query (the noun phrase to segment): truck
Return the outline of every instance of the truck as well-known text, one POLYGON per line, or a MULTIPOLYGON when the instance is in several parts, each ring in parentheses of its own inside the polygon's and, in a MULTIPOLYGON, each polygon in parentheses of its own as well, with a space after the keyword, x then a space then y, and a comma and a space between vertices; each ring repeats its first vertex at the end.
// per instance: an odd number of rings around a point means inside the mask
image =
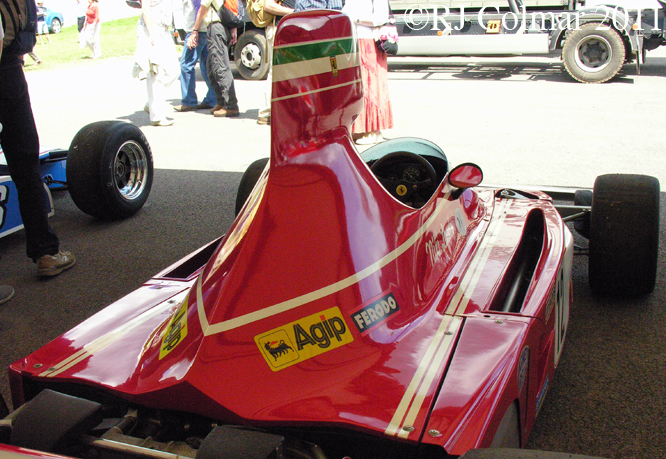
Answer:
MULTIPOLYGON (((429 57, 545 55, 561 57, 566 71, 573 79, 585 83, 601 83, 613 79, 625 64, 634 63, 639 73, 647 52, 666 43, 664 35, 664 4, 654 0, 615 0, 612 5, 599 0, 423 0, 417 4, 411 0, 394 0, 390 2, 399 36, 398 56, 425 56, 429 57)), ((240 75, 245 79, 253 80, 264 79, 268 73, 270 63, 265 61, 266 40, 262 29, 254 26, 248 17, 243 28, 238 30, 238 40, 233 50, 233 59, 240 75)))

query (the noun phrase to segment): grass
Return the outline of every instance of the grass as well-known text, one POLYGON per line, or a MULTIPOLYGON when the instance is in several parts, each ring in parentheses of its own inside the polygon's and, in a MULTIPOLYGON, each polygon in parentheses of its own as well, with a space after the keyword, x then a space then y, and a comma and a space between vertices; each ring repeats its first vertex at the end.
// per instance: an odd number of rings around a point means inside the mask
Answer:
MULTIPOLYGON (((59 34, 50 34, 51 45, 44 39, 45 44, 41 45, 38 37, 37 44, 34 49, 43 63, 38 65, 27 55, 24 70, 29 71, 41 71, 51 69, 65 65, 71 65, 91 63, 92 52, 88 47, 80 48, 79 44, 77 26, 63 27, 59 34)), ((100 35, 102 59, 127 56, 132 56, 136 48, 136 33, 138 17, 132 18, 126 18, 102 23, 100 35)))

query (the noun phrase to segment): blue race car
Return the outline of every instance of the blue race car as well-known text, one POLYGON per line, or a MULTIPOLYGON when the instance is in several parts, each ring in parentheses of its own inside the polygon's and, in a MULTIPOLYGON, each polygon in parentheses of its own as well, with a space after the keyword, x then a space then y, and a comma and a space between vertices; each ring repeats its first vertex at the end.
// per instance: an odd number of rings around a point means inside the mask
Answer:
MULTIPOLYGON (((87 214, 103 219, 126 218, 137 212, 147 200, 153 181, 153 164, 152 155, 148 142, 140 129, 132 124, 120 121, 100 121, 88 125, 81 129, 74 138, 68 150, 42 147, 40 153, 40 161, 43 180, 51 205, 51 216, 54 212, 51 191, 68 189, 75 204, 87 214)), ((4 155, 0 148, 0 238, 24 228, 19 209, 16 187, 10 176, 4 155)))

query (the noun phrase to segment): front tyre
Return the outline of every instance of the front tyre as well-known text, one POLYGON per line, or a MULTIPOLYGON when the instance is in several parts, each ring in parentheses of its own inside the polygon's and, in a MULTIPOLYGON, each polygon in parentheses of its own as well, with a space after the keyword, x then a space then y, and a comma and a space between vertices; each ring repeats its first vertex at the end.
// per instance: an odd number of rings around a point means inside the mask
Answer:
POLYGON ((269 161, 269 158, 262 158, 252 162, 243 175, 239 184, 235 206, 235 215, 238 216, 249 197, 254 187, 261 176, 269 161))
POLYGON ((267 41, 263 33, 258 29, 249 30, 242 34, 235 46, 234 51, 234 58, 237 69, 242 77, 247 80, 262 80, 266 78, 269 70, 270 64, 266 59, 267 53, 267 41))
POLYGON ((592 290, 599 294, 613 294, 627 296, 638 296, 648 294, 654 290, 656 279, 659 236, 659 220, 660 188, 659 181, 653 177, 641 175, 610 174, 597 177, 595 181, 591 207, 589 253, 589 280, 592 290))
POLYGON ((153 178, 153 162, 152 153, 145 137, 140 129, 132 124, 120 121, 102 121, 87 125, 76 134, 70 147, 67 158, 67 181, 71 197, 77 206, 84 212, 97 218, 108 219, 126 218, 136 213, 145 203, 151 190, 153 178))
POLYGON ((599 23, 588 23, 573 31, 566 39, 562 52, 564 64, 567 71, 574 79, 584 83, 603 83, 615 77, 625 63, 625 47, 622 38, 618 32, 607 25, 599 23))

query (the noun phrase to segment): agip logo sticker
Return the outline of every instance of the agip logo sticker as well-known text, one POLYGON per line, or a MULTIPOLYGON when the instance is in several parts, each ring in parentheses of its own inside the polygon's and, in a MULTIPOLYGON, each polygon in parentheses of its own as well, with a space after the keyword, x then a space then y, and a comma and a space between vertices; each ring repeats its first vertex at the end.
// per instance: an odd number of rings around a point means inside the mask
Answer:
POLYGON ((287 324, 260 335, 255 336, 255 342, 264 358, 273 371, 277 371, 353 342, 353 337, 343 318, 339 308, 334 307, 287 324))
POLYGON ((171 318, 161 342, 159 360, 161 360, 173 350, 187 335, 187 308, 189 295, 187 296, 180 306, 175 315, 171 318))

